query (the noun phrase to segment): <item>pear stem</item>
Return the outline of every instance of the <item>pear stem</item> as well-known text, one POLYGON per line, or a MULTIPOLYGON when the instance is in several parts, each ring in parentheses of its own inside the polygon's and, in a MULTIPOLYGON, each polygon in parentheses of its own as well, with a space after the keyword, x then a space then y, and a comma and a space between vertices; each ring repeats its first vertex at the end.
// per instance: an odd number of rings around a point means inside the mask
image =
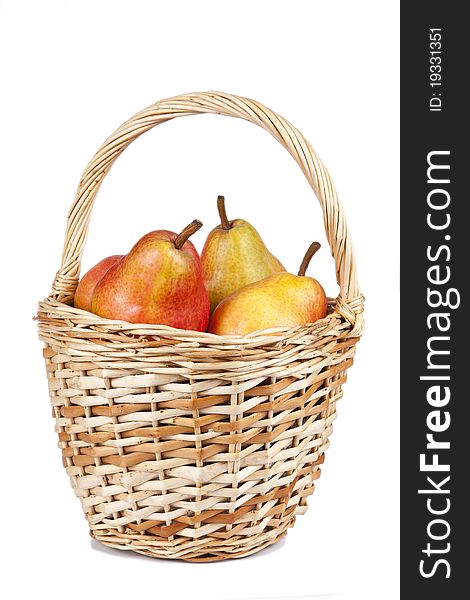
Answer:
POLYGON ((225 200, 224 196, 220 195, 219 195, 217 199, 217 206, 221 222, 222 228, 222 229, 227 230, 231 229, 232 227, 231 223, 230 222, 227 217, 225 206, 225 200))
POLYGON ((177 249, 180 249, 188 239, 193 234, 202 227, 203 223, 198 220, 194 220, 186 226, 177 236, 174 241, 174 244, 177 249))
POLYGON ((298 272, 298 276, 305 276, 307 269, 312 258, 316 252, 320 249, 321 245, 319 242, 313 242, 309 247, 302 261, 300 268, 298 272))

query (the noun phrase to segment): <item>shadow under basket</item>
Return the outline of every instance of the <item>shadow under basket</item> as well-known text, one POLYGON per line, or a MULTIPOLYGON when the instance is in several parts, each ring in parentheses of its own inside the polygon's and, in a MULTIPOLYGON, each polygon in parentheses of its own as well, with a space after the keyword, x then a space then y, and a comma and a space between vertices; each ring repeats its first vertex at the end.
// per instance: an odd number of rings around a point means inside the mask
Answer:
POLYGON ((291 124, 256 101, 228 94, 210 92, 190 94, 160 101, 131 118, 109 137, 84 171, 69 216, 61 269, 56 275, 50 296, 38 304, 39 337, 43 341, 50 396, 64 465, 75 493, 80 499, 93 538, 109 546, 154 557, 206 562, 249 555, 279 540, 307 508, 307 500, 320 473, 347 370, 352 365, 355 347, 363 328, 363 298, 359 290, 351 240, 332 181, 309 143, 291 124), (101 182, 120 153, 139 135, 159 124, 179 116, 209 113, 242 118, 266 129, 288 150, 301 168, 321 204, 327 238, 334 258, 340 293, 326 318, 313 324, 258 332, 243 338, 180 330, 169 327, 108 320, 72 307, 91 210, 101 182))

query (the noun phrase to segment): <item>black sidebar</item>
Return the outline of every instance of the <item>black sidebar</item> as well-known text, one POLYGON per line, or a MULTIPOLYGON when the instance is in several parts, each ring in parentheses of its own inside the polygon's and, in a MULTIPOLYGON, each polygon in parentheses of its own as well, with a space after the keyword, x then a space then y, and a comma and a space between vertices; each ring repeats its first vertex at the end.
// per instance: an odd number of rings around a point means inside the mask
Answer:
POLYGON ((401 2, 401 387, 401 597, 405 599, 446 600, 470 596, 467 579, 470 574, 470 551, 467 546, 470 508, 470 365, 468 283, 470 276, 470 187, 464 179, 470 176, 470 154, 466 142, 470 135, 469 98, 470 25, 465 17, 467 3, 427 0, 420 2, 401 2))

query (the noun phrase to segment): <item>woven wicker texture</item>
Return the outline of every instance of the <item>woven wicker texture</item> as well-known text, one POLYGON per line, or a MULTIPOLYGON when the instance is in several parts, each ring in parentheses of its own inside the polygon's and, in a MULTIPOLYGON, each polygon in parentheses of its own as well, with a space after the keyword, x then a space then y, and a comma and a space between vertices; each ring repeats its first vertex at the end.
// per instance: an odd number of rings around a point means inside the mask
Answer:
POLYGON ((93 538, 111 546, 153 556, 198 561, 216 560, 249 555, 278 540, 294 522, 296 514, 302 514, 320 471, 347 370, 352 364, 355 346, 363 330, 363 299, 359 290, 353 251, 344 216, 329 174, 301 133, 281 117, 253 100, 216 92, 180 96, 156 103, 133 117, 111 135, 86 168, 69 215, 61 268, 55 277, 51 295, 38 305, 39 336, 43 341, 51 401, 65 469, 82 504, 93 538), (81 258, 93 203, 102 180, 118 156, 135 138, 158 124, 179 116, 211 113, 243 118, 266 129, 287 149, 300 166, 320 201, 328 240, 335 263, 340 293, 325 320, 295 328, 277 328, 240 338, 185 331, 159 325, 136 324, 107 320, 71 306, 79 277, 81 258))

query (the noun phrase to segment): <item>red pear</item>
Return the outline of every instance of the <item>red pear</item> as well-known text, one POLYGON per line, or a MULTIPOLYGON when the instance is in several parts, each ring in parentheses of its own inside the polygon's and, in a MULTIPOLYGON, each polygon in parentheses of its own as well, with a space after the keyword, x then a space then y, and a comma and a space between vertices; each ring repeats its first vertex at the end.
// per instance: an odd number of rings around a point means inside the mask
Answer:
POLYGON ((210 310, 208 296, 203 282, 200 258, 193 244, 188 238, 203 225, 200 221, 193 221, 179 235, 168 230, 159 230, 148 233, 139 240, 127 255, 113 265, 104 275, 96 286, 92 299, 92 311, 101 317, 136 323, 160 324, 183 329, 205 331, 208 323, 210 310))
POLYGON ((81 279, 75 293, 74 302, 74 307, 92 312, 92 298, 96 287, 99 282, 111 267, 124 257, 121 255, 114 255, 106 258, 101 261, 89 270, 81 279))

